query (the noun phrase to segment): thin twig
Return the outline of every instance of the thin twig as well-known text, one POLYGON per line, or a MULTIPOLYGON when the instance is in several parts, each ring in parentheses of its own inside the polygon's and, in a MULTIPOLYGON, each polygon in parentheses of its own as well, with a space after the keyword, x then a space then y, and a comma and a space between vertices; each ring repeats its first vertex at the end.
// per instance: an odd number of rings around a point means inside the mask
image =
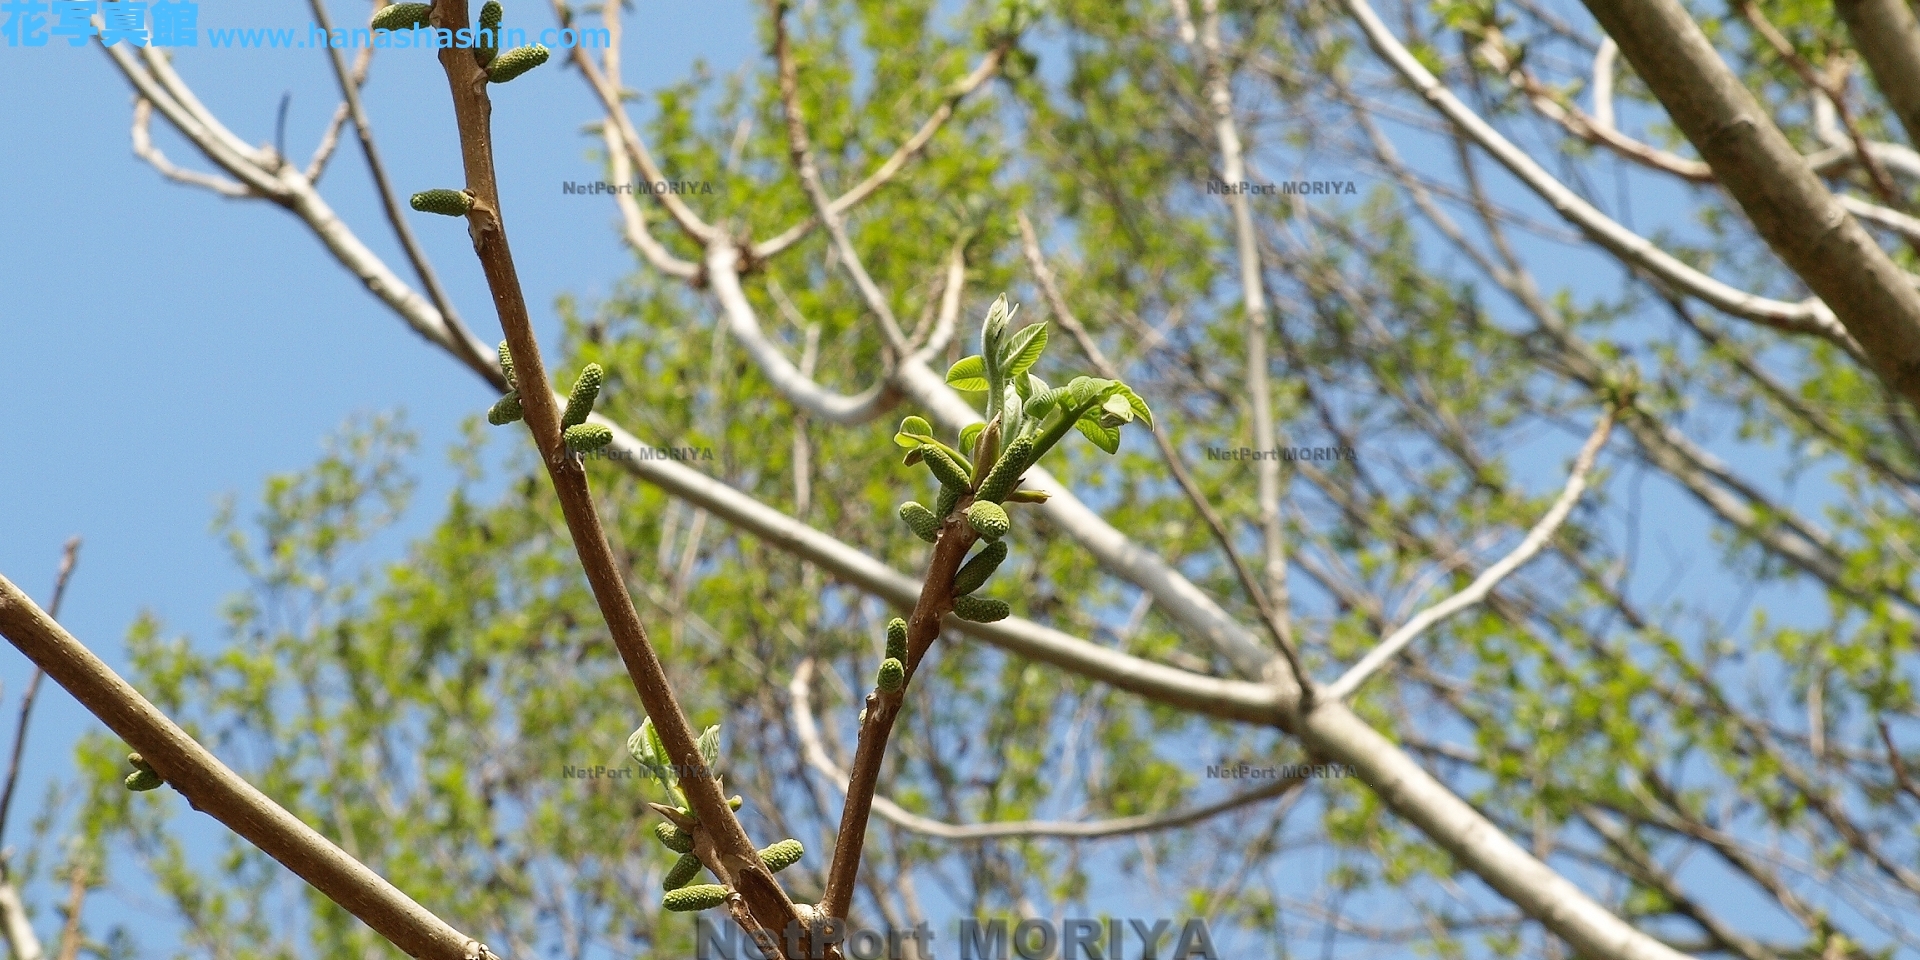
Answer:
POLYGON ((222 823, 411 956, 425 960, 489 960, 494 956, 486 946, 454 929, 241 778, 160 711, 6 578, 0 575, 0 633, 138 753, 161 778, 187 800, 191 807, 222 823))
MULTIPOLYGON (((0 842, 3 842, 12 801, 18 782, 29 724, 44 673, 37 665, 26 686, 20 710, 4 788, 0 788, 0 842)), ((71 576, 77 563, 77 555, 83 540, 76 535, 65 542, 48 611, 51 618, 58 617, 71 576)), ((6 868, 4 860, 0 858, 0 877, 4 877, 6 868)))
POLYGON ((1881 738, 1887 749, 1890 764, 1896 783, 1901 790, 1916 801, 1920 801, 1920 788, 1910 778, 1903 759, 1892 737, 1891 730, 1885 720, 1878 720, 1877 725, 1881 738))
MULTIPOLYGON (((698 824, 695 853, 736 896, 735 914, 755 939, 768 946, 775 939, 767 930, 784 930, 800 921, 800 913, 764 864, 706 765, 660 660, 637 613, 622 572, 606 536, 581 460, 570 455, 562 438, 559 399, 552 392, 501 217, 490 120, 492 109, 487 76, 469 50, 448 47, 439 53, 452 96, 468 193, 473 197, 469 231, 511 352, 526 422, 559 499, 579 560, 635 689, 678 773, 678 783, 698 824)), ((470 27, 467 0, 440 0, 432 10, 433 26, 456 31, 470 27)), ((585 68, 591 60, 576 58, 585 68)))
MULTIPOLYGON (((1243 588, 1247 592, 1276 647, 1280 650, 1299 692, 1299 708, 1302 713, 1311 710, 1316 698, 1314 685, 1302 662, 1287 629, 1249 565, 1235 547, 1225 523, 1207 499, 1176 450, 1157 425, 1150 431, 1169 469, 1226 554, 1243 588)), ((1122 377, 1067 306, 1041 250, 1035 230, 1023 209, 1016 214, 1028 263, 1055 320, 1070 333, 1088 359, 1104 378, 1118 380, 1122 377)))
POLYGON ((1571 512, 1586 487, 1587 477, 1610 433, 1615 417, 1615 407, 1609 406, 1576 458, 1572 471, 1560 497, 1513 551, 1488 568, 1465 589, 1423 610, 1383 641, 1324 691, 1329 700, 1344 700, 1410 643, 1430 627, 1483 601, 1494 587, 1543 549, 1571 512))
MULTIPOLYGON (((951 824, 914 814, 883 796, 874 796, 872 808, 887 820, 913 832, 946 840, 969 841, 1015 838, 1025 839, 1042 838, 1091 839, 1136 835, 1188 826, 1254 803, 1286 795, 1307 781, 1306 776, 1277 779, 1272 783, 1205 806, 1157 814, 1131 816, 1091 822, 1019 821, 963 825, 951 824)), ((833 762, 821 740, 810 702, 810 685, 816 662, 810 657, 800 664, 790 685, 792 719, 808 763, 845 794, 850 788, 848 773, 833 762)))
MULTIPOLYGON (((360 99, 358 86, 338 48, 328 46, 328 56, 353 122, 385 214, 402 248, 446 327, 454 334, 454 343, 461 348, 471 349, 474 338, 469 336, 450 299, 418 242, 395 195, 377 147, 368 117, 360 99)), ((324 0, 309 0, 318 25, 330 34, 333 28, 324 0)), ((469 362, 485 364, 490 358, 483 356, 463 358, 469 362)))

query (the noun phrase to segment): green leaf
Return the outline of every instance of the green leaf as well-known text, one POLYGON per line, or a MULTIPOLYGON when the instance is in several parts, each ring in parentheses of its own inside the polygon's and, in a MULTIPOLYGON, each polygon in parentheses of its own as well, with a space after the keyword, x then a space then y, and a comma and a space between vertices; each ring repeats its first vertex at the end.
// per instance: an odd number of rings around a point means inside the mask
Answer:
POLYGON ((1109 454, 1117 453, 1120 431, 1118 426, 1107 427, 1101 424, 1097 415, 1090 414, 1079 419, 1075 425, 1079 431, 1103 450, 1109 454))
POLYGON ((961 359, 952 366, 946 376, 946 382, 957 390, 966 391, 985 391, 990 386, 986 377, 984 357, 980 355, 973 355, 961 359))
POLYGON ((1081 408, 1103 396, 1116 382, 1101 378, 1081 376, 1077 377, 1066 386, 1063 401, 1069 408, 1081 408))
POLYGON ((1037 361, 1048 344, 1047 325, 1044 321, 1026 327, 1017 334, 1007 348, 1008 359, 1005 365, 1007 376, 1018 382, 1037 361))
POLYGON ((707 727, 697 740, 697 744, 703 763, 707 768, 709 775, 717 774, 720 756, 720 740, 721 728, 717 725, 707 727))
POLYGON ((909 416, 904 418, 894 438, 894 442, 901 447, 911 449, 919 447, 933 439, 931 425, 923 418, 916 416, 909 416))
POLYGON ((977 442, 979 435, 987 425, 983 422, 971 424, 961 430, 959 447, 963 450, 972 450, 977 442))
POLYGON ((1123 383, 1116 383, 1113 388, 1114 395, 1124 396, 1136 416, 1151 427, 1154 422, 1152 413, 1146 402, 1135 393, 1130 387, 1123 383))

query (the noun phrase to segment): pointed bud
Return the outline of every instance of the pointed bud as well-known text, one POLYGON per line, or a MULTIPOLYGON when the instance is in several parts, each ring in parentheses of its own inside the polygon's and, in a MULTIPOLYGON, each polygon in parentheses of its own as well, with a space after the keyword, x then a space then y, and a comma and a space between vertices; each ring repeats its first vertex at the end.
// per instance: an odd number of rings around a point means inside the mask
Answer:
POLYGON ((996 599, 967 595, 954 598, 954 613, 962 619, 973 622, 988 623, 1004 619, 1010 615, 1010 607, 1006 602, 996 599))
POLYGON ((966 516, 969 523, 980 536, 990 541, 997 541, 1010 530, 1010 519, 1004 509, 997 503, 985 499, 976 501, 967 509, 966 516))
POLYGON ((663 879, 663 890, 673 891, 686 886, 696 877, 702 868, 700 860, 693 853, 689 852, 681 855, 663 879))
POLYGON ((905 668, 901 660, 890 657, 882 661, 878 672, 877 685, 882 692, 890 693, 898 691, 905 683, 905 668))
POLYGON ((474 201, 472 195, 463 190, 456 190, 440 188, 419 192, 411 197, 410 204, 413 210, 455 217, 466 216, 471 209, 474 201))
POLYGON ((495 83, 507 83, 547 61, 550 51, 543 45, 535 44, 514 49, 498 55, 487 67, 489 81, 495 83))
POLYGON ((995 542, 989 544, 964 565, 956 575, 953 586, 954 595, 971 594, 982 586, 1007 556, 1008 548, 1004 542, 995 542))
POLYGON ((908 501, 900 505, 899 516, 920 539, 929 543, 936 542, 942 522, 941 518, 934 515, 929 509, 915 501, 908 501))
POLYGON ((887 624, 887 640, 886 653, 887 657, 904 661, 907 655, 908 633, 908 627, 906 621, 900 618, 894 618, 887 624))
POLYGON ((703 910, 718 906, 726 902, 728 894, 726 888, 717 884, 700 884, 680 888, 667 892, 663 899, 663 907, 669 911, 680 912, 691 912, 703 910))

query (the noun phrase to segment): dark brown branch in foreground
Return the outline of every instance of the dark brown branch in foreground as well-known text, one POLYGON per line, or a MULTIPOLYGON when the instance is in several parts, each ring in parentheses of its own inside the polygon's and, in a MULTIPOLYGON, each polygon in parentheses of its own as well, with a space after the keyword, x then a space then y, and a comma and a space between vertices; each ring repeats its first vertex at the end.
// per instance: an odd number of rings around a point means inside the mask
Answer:
MULTIPOLYGON (((747 929, 757 940, 800 920, 798 911, 764 865, 713 777, 707 774, 693 732, 672 691, 663 666, 642 625, 592 499, 583 464, 565 449, 558 406, 543 364, 502 221, 491 144, 491 106, 486 75, 469 50, 447 48, 438 55, 450 83, 468 191, 475 200, 468 215, 470 235, 487 280, 514 363, 524 417, 552 481, 579 558, 612 637, 646 711, 679 773, 679 784, 700 827, 696 840, 711 843, 705 865, 744 903, 748 916, 760 929, 747 929)), ((457 31, 470 25, 467 0, 441 0, 433 6, 433 25, 457 31)))
POLYGON ((454 929, 245 781, 181 729, 4 577, 0 575, 0 633, 144 758, 161 778, 197 809, 222 823, 410 955, 423 960, 491 960, 494 956, 483 943, 454 929))
MULTIPOLYGON (((36 665, 24 692, 4 787, 0 789, 0 841, 3 841, 12 801, 18 782, 26 738, 32 713, 44 674, 43 670, 36 665)), ((57 619, 71 575, 77 562, 77 554, 82 542, 80 537, 76 536, 69 539, 64 546, 49 607, 49 617, 57 619)), ((5 878, 6 868, 4 858, 0 858, 0 878, 5 878)))

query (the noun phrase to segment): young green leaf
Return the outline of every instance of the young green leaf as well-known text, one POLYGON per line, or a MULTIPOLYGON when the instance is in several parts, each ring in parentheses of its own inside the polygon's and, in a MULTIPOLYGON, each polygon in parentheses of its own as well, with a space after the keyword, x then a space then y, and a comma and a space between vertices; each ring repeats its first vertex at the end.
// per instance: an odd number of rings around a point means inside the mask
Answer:
POLYGON ((894 442, 903 448, 916 449, 933 439, 931 425, 921 417, 909 416, 904 418, 894 438, 894 442))
POLYGON ((972 392, 987 390, 989 386, 983 356, 973 355, 961 359, 952 366, 946 376, 946 382, 957 390, 972 392))
POLYGON ((1030 325, 1019 332, 1006 347, 1007 359, 1004 365, 1006 377, 1024 385, 1024 378, 1042 354, 1048 342, 1047 323, 1041 322, 1030 325))
POLYGON ((720 757, 720 742, 721 728, 717 724, 707 728, 697 739, 698 748, 709 776, 717 776, 720 757))
POLYGON ((1118 426, 1107 426, 1103 425, 1097 412, 1090 412, 1076 422, 1075 426, 1084 435, 1109 455, 1117 453, 1120 431, 1118 426))

